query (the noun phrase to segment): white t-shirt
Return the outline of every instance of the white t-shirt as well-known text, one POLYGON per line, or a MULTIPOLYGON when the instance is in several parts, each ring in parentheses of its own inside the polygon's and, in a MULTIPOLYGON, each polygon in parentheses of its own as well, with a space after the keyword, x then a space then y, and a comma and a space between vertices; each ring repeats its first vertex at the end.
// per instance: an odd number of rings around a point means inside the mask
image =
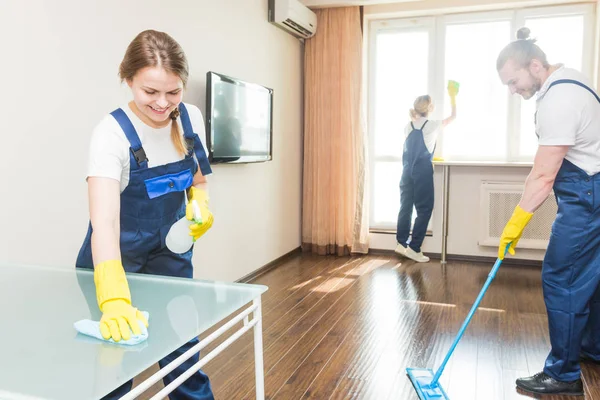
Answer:
MULTIPOLYGON (((415 129, 421 129, 426 120, 428 121, 423 130, 423 136, 425 144, 429 152, 433 153, 438 136, 441 130, 442 125, 442 121, 438 120, 429 120, 423 117, 422 117, 413 122, 415 129)), ((412 130, 410 121, 406 126, 405 131, 405 139, 408 137, 412 130)))
POLYGON ((583 170, 590 176, 600 172, 600 104, 593 94, 586 89, 576 84, 566 83, 557 84, 548 91, 549 84, 560 79, 572 79, 582 83, 594 90, 590 81, 581 73, 573 69, 561 67, 552 73, 538 92, 536 103, 536 130, 539 145, 557 146, 562 145, 571 146, 567 153, 565 158, 583 170))
MULTIPOLYGON (((87 177, 103 177, 110 178, 120 181, 121 193, 127 186, 129 181, 130 165, 130 144, 124 132, 114 117, 108 113, 95 128, 92 135, 89 152, 89 163, 87 177)), ((148 160, 148 167, 163 165, 181 160, 184 158, 176 149, 171 139, 171 122, 165 127, 157 129, 146 125, 130 108, 126 103, 122 108, 130 119, 140 139, 148 160)), ((198 134, 206 152, 205 128, 202 113, 196 106, 184 102, 188 112, 194 132, 198 134)), ((180 118, 177 119, 181 134, 184 134, 180 118)))

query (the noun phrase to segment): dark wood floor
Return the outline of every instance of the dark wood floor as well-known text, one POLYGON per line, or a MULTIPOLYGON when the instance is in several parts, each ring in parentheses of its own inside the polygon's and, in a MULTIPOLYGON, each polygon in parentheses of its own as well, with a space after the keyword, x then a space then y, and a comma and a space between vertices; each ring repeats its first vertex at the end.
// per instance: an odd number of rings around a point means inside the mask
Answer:
MULTIPOLYGON (((265 390, 267 399, 418 399, 405 373, 406 366, 438 368, 486 279, 492 265, 451 262, 443 268, 437 261, 419 265, 393 255, 338 258, 302 254, 283 262, 281 266, 253 281, 270 287, 263 297, 263 323, 265 390)), ((516 391, 514 382, 517 377, 530 375, 540 371, 549 350, 546 315, 541 290, 540 268, 505 265, 501 268, 441 377, 442 385, 453 400, 490 400, 531 398, 516 391)), ((216 399, 254 399, 254 362, 253 339, 251 331, 202 368, 211 378, 216 399)), ((587 399, 600 399, 600 367, 583 363, 583 377, 587 399)), ((570 399, 561 396, 540 397, 549 400, 570 399)), ((208 347, 210 352, 220 341, 208 347)))

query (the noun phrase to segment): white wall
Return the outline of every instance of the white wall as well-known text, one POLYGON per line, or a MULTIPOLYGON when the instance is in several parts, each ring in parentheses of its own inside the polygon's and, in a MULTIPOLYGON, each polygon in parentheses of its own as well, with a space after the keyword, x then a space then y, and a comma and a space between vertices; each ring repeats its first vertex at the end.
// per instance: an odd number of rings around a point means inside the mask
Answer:
POLYGON ((129 92, 120 86, 117 75, 118 67, 127 45, 139 31, 151 28, 168 32, 182 45, 189 59, 191 78, 184 100, 205 110, 205 75, 210 70, 274 88, 274 161, 265 164, 216 166, 210 179, 211 207, 215 215, 215 225, 196 246, 194 261, 196 278, 232 280, 242 277, 300 245, 301 159, 301 75, 302 47, 298 40, 267 22, 267 0, 209 0, 147 1, 3 0, 0 4, 0 32, 3 42, 0 60, 1 84, 0 113, 2 123, 0 209, 0 262, 21 263, 73 267, 87 228, 88 212, 85 178, 89 138, 94 125, 107 113, 129 100, 129 92))

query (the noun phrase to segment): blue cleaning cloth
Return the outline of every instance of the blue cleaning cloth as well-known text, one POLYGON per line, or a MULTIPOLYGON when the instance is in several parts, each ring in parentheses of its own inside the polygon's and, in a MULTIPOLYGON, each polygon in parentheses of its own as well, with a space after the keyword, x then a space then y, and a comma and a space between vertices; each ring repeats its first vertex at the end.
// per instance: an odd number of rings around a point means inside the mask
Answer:
MULTIPOLYGON (((137 321, 141 329, 141 334, 138 335, 131 332, 131 337, 127 340, 121 340, 117 343, 111 338, 107 340, 103 338, 100 329, 100 325, 99 321, 95 321, 84 319, 74 323, 74 327, 79 333, 96 338, 103 341, 118 344, 133 346, 146 341, 148 337, 148 330, 144 324, 140 321, 137 321)), ((142 313, 149 322, 149 313, 144 311, 142 313)))

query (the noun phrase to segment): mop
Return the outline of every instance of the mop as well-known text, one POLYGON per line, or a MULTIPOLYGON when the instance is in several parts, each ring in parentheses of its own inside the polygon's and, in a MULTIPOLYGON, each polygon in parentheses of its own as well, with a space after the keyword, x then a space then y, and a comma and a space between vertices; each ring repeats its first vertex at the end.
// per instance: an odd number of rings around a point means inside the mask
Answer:
MULTIPOLYGON (((458 334, 438 370, 434 373, 432 369, 420 368, 406 368, 407 374, 413 385, 418 395, 420 400, 437 400, 442 399, 449 400, 448 396, 439 382, 439 379, 448 361, 464 333, 483 297, 495 276, 502 262, 498 257, 483 287, 464 322, 461 327, 458 334)), ((510 242, 505 249, 505 254, 511 244, 510 242)))

